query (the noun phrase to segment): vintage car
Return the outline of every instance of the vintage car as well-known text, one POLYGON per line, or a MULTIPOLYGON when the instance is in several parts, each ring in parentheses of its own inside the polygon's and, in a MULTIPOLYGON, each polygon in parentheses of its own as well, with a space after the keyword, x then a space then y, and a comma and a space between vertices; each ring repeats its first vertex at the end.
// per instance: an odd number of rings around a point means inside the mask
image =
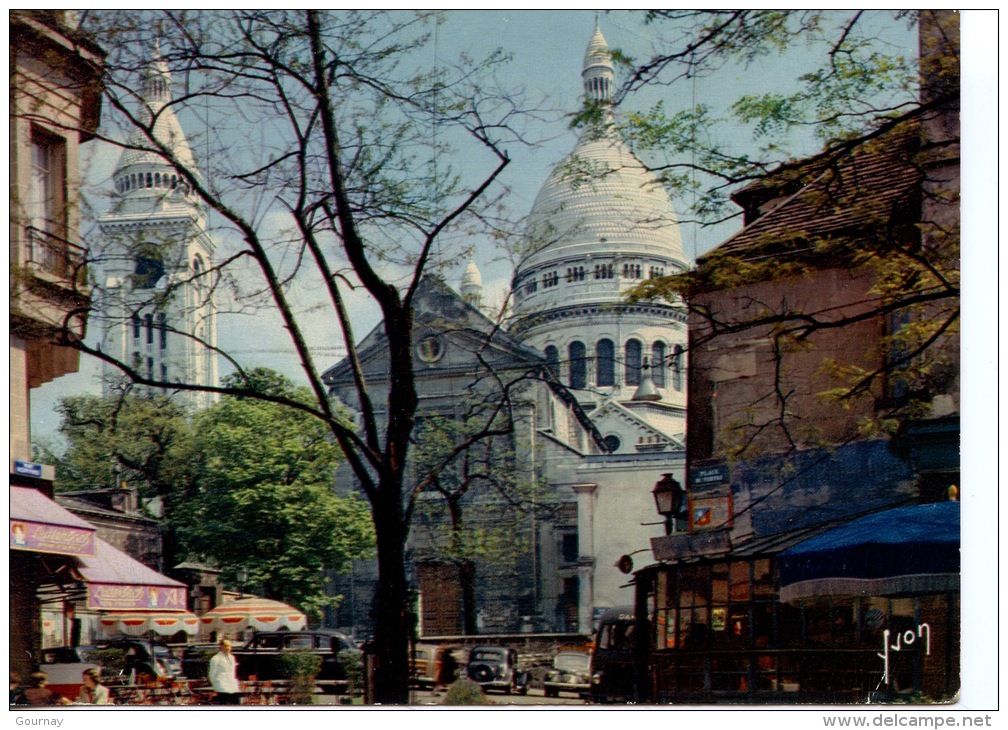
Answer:
POLYGON ((511 648, 496 646, 476 646, 471 649, 465 675, 480 686, 484 691, 499 690, 509 694, 513 692, 521 694, 527 694, 529 676, 527 672, 519 672, 517 668, 517 651, 511 648))
POLYGON ((591 655, 583 652, 559 652, 554 658, 553 667, 547 672, 544 683, 544 696, 554 698, 559 697, 561 692, 575 694, 579 697, 586 696, 591 687, 591 678, 590 669, 591 655))
POLYGON ((463 665, 459 660, 458 654, 465 650, 456 645, 444 644, 416 643, 412 650, 411 667, 411 683, 418 687, 432 689, 440 685, 445 686, 449 685, 457 678, 459 667, 463 665))
POLYGON ((260 680, 285 679, 283 657, 294 652, 313 652, 322 658, 320 673, 316 676, 316 682, 323 691, 336 694, 346 692, 349 684, 342 653, 351 652, 360 657, 360 650, 350 638, 339 632, 322 629, 297 631, 257 632, 241 649, 235 648, 232 652, 236 659, 239 679, 246 680, 253 676, 260 680))
POLYGON ((633 702, 635 698, 634 687, 634 648, 636 620, 633 606, 622 606, 609 609, 601 616, 595 638, 595 644, 591 660, 591 686, 589 697, 590 702, 601 704, 633 702))

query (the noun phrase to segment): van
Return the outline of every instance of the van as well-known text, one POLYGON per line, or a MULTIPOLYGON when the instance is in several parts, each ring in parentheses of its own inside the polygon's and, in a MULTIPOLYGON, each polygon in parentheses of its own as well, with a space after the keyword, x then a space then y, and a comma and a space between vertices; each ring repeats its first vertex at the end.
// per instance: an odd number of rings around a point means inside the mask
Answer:
POLYGON ((609 609, 601 615, 595 636, 595 644, 590 667, 591 685, 588 697, 593 703, 632 703, 636 700, 634 657, 636 624, 633 606, 621 606, 609 609))

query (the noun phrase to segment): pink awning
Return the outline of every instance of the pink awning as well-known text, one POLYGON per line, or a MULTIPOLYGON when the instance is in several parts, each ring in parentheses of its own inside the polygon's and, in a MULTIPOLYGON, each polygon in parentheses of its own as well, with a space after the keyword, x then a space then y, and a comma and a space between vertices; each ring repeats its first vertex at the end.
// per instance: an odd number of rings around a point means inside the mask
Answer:
POLYGON ((163 575, 113 547, 99 538, 95 538, 96 554, 92 557, 81 557, 79 571, 88 585, 88 607, 93 609, 120 610, 186 610, 187 589, 185 584, 163 575))
POLYGON ((35 489, 11 486, 10 491, 10 514, 9 549, 79 556, 95 556, 96 528, 35 489))

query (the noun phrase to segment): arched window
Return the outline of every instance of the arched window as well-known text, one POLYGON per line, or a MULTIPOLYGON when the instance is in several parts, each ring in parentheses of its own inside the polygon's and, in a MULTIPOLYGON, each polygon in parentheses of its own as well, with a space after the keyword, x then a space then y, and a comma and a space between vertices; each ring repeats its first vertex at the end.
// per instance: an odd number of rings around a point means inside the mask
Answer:
POLYGON ((146 172, 146 187, 151 189, 152 185, 152 173, 148 172, 147 174, 146 172))
POLYGON ((560 373, 559 368, 559 353, 557 347, 550 345, 545 348, 544 354, 547 362, 547 366, 554 377, 559 378, 560 373))
POLYGON ((155 187, 161 187, 161 177, 160 173, 155 173, 154 177, 155 187))
POLYGON ((642 349, 641 342, 635 339, 631 339, 626 342, 625 349, 625 383, 628 385, 639 385, 641 381, 642 349))
POLYGON ((570 375, 569 383, 571 388, 581 389, 585 388, 587 384, 587 362, 585 357, 586 353, 585 345, 579 341, 575 341, 569 345, 570 375))
POLYGON ((146 341, 148 345, 153 344, 153 318, 151 314, 147 314, 144 318, 146 329, 146 341))
POLYGON ((672 358, 672 372, 673 388, 677 391, 683 391, 683 348, 677 344, 674 348, 672 358))
POLYGON ((665 359, 666 351, 664 342, 655 342, 652 347, 652 354, 650 366, 650 373, 655 386, 661 388, 665 386, 665 359))
POLYGON ((167 340, 168 334, 167 330, 166 315, 165 313, 158 313, 157 324, 159 331, 159 347, 163 350, 167 348, 167 340))
POLYGON ((596 345, 596 351, 597 385, 601 387, 611 386, 615 386, 615 358, 614 345, 611 339, 600 339, 596 345))
POLYGON ((165 275, 165 267, 160 252, 154 244, 145 243, 139 246, 135 259, 133 286, 137 289, 151 289, 165 275))

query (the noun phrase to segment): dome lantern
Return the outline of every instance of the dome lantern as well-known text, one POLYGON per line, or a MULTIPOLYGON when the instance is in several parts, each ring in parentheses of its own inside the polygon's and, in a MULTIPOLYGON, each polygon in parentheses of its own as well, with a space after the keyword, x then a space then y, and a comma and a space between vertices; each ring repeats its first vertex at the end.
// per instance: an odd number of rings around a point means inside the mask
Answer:
POLYGON ((613 95, 614 81, 614 67, 608 46, 596 22, 596 26, 593 35, 588 44, 585 54, 582 75, 586 103, 595 105, 606 104, 611 104, 613 95))

